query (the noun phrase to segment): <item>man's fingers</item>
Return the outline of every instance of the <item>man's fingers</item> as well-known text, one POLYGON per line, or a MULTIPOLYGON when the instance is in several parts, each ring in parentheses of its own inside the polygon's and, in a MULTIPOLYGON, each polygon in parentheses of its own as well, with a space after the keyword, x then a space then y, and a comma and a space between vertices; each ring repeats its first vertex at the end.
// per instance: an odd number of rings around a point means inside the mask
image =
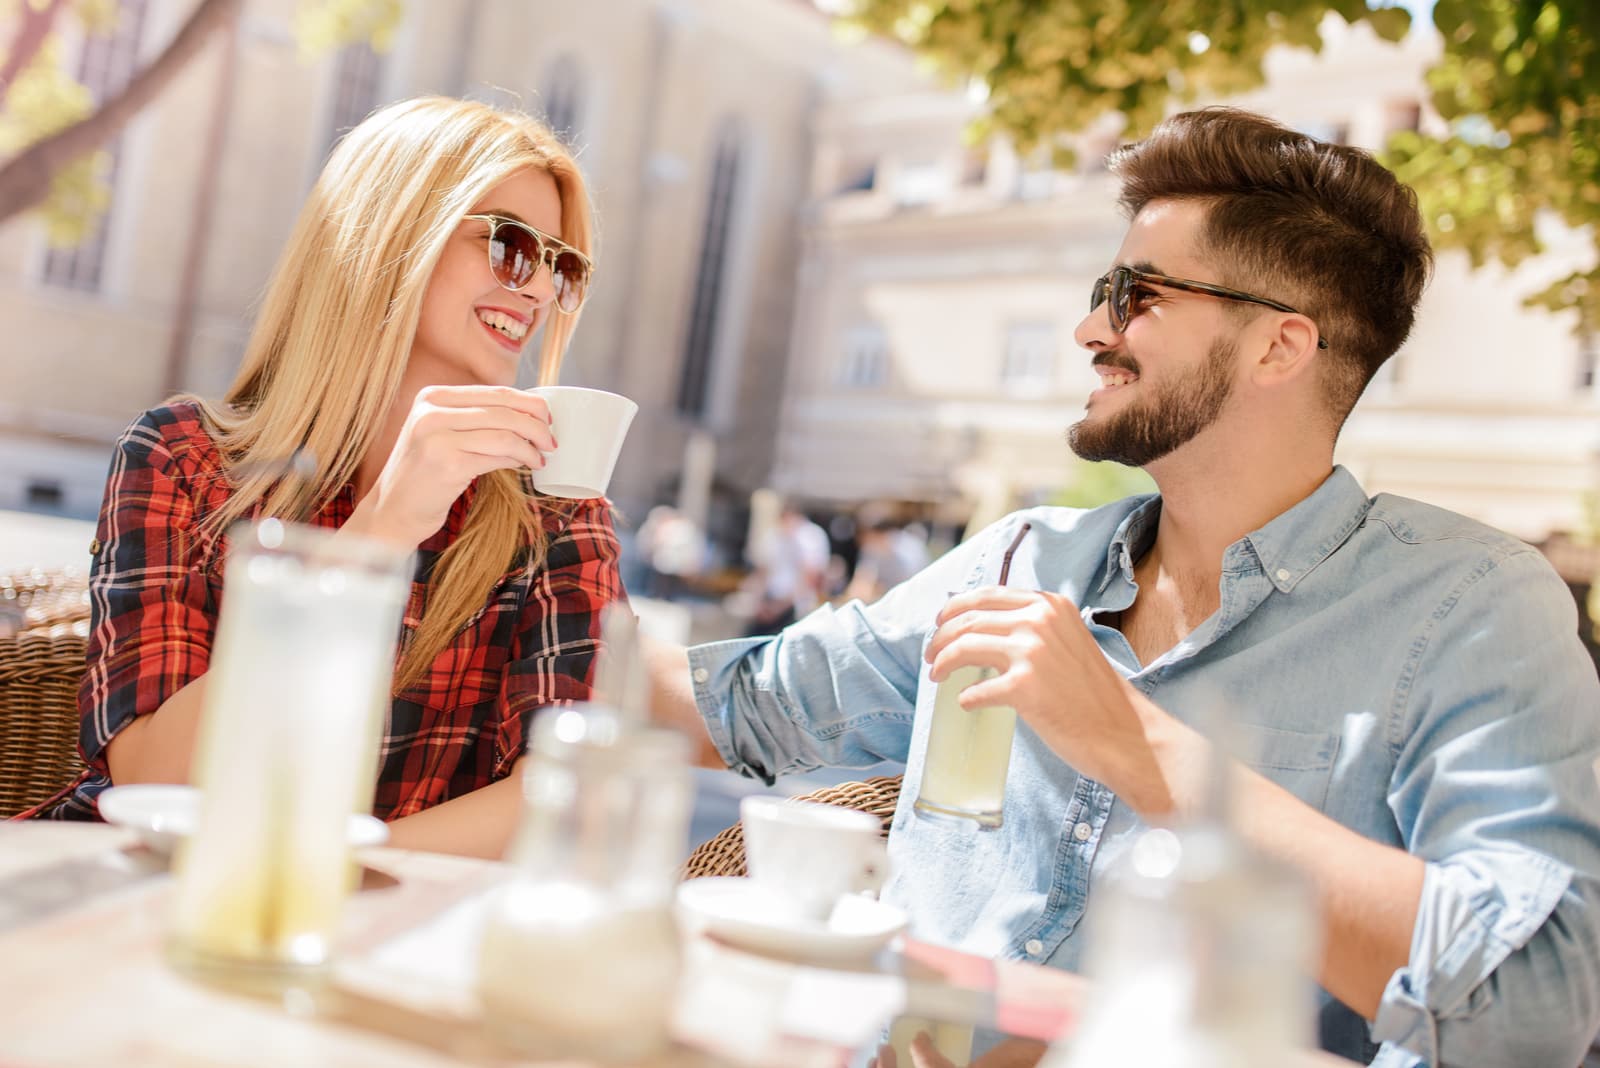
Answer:
POLYGON ((1001 672, 1008 670, 1012 661, 1012 649, 1008 638, 1003 634, 971 633, 962 636, 946 645, 932 661, 930 674, 933 681, 942 683, 956 668, 971 666, 989 667, 1001 672))
POLYGON ((935 621, 940 624, 963 613, 978 610, 1000 610, 1021 608, 1035 601, 1042 595, 1037 591, 996 586, 987 586, 954 595, 946 602, 935 621))
POLYGON ((992 610, 972 610, 950 619, 939 626, 931 640, 925 653, 925 659, 931 664, 953 642, 968 634, 1010 634, 1021 621, 1015 614, 1015 609, 1008 611, 992 610))

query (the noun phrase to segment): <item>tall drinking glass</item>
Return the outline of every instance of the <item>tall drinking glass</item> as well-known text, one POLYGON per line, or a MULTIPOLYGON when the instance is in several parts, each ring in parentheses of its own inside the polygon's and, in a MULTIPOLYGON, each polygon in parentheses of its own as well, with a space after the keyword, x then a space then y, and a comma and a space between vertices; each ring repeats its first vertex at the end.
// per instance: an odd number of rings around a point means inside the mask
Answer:
MULTIPOLYGON (((960 695, 967 687, 998 675, 994 668, 972 665, 955 669, 936 688, 921 777, 913 810, 926 817, 967 821, 987 831, 1002 826, 1004 794, 1015 730, 1016 712, 1012 707, 996 705, 967 710, 959 704, 960 695)), ((1024 522, 1004 554, 998 584, 1006 585, 1014 553, 1032 526, 1024 522)))
POLYGON ((196 776, 203 795, 196 834, 178 849, 176 902, 168 944, 168 959, 185 971, 233 985, 264 989, 314 985, 329 963, 330 945, 349 884, 348 824, 352 812, 370 809, 383 719, 389 698, 397 639, 410 586, 411 554, 351 536, 271 519, 233 529, 216 640, 206 681, 196 776))

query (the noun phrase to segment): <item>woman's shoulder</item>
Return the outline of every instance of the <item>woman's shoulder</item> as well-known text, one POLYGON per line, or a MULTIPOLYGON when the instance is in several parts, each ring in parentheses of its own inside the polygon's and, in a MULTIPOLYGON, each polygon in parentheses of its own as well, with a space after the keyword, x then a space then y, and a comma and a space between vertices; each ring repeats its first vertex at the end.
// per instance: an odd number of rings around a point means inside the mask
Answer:
POLYGON ((529 497, 531 508, 547 536, 586 531, 604 533, 614 537, 614 507, 609 498, 571 499, 538 495, 529 497))
POLYGON ((119 452, 155 465, 169 467, 175 472, 190 474, 218 469, 221 465, 221 458, 203 408, 197 401, 177 400, 142 412, 122 434, 117 444, 119 452))

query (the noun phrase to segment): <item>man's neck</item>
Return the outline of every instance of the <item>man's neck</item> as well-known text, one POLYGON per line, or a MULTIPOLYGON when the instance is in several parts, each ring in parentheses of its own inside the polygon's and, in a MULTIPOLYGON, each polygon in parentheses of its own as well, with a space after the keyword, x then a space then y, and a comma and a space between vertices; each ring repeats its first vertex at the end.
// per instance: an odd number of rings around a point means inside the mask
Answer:
POLYGON ((1214 591, 1220 578, 1223 556, 1228 547, 1308 497, 1332 472, 1331 454, 1276 456, 1261 464, 1250 460, 1209 464, 1202 470, 1190 466, 1188 470, 1151 470, 1163 498, 1156 539, 1150 552, 1163 571, 1201 581, 1214 591))

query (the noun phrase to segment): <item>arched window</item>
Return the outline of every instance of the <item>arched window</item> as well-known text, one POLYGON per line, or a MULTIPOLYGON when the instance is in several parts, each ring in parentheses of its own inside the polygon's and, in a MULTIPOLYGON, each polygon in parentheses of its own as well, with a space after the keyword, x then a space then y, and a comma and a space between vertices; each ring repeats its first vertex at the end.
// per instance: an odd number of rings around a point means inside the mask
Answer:
POLYGON ((381 86, 383 71, 383 57, 363 40, 347 44, 338 55, 334 86, 334 96, 324 157, 339 138, 366 118, 380 103, 381 86))
POLYGON ((744 136, 740 121, 731 117, 721 124, 715 142, 696 280, 678 392, 678 409, 684 414, 697 419, 704 416, 710 387, 710 375, 724 287, 732 215, 737 190, 744 136))
MULTIPOLYGON (((115 25, 108 33, 85 36, 77 72, 78 79, 89 91, 96 105, 102 105, 126 87, 136 71, 140 42, 146 17, 147 0, 120 0, 115 25)), ((110 190, 110 202, 92 232, 76 246, 49 249, 43 262, 42 277, 48 284, 96 292, 101 286, 110 220, 117 201, 117 181, 122 155, 120 134, 105 149, 110 160, 106 180, 110 190)))
POLYGON ((558 57, 550 66, 547 72, 541 97, 544 122, 569 145, 576 141, 582 118, 583 78, 577 59, 569 52, 558 57))

